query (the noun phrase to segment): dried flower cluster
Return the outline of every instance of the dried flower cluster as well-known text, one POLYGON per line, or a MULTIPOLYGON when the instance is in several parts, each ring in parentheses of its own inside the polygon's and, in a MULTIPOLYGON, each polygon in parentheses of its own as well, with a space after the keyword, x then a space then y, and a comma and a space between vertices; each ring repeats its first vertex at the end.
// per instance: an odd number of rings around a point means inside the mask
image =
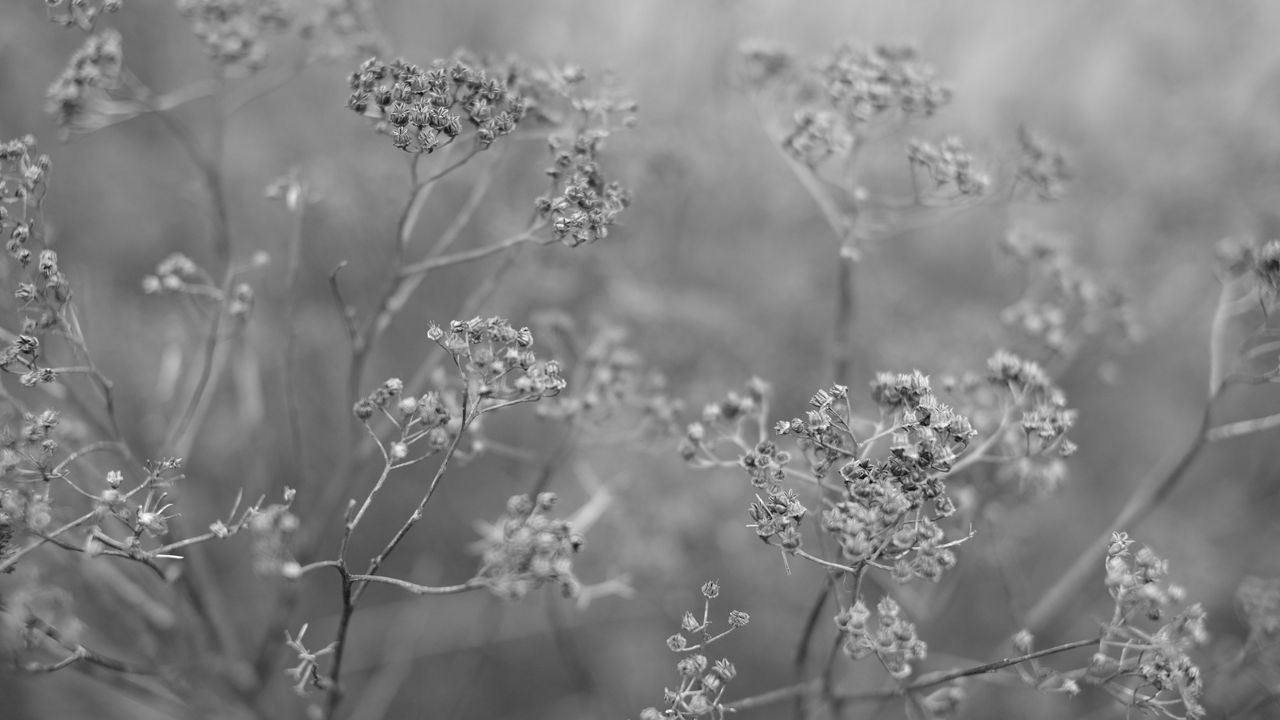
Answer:
POLYGON ((1071 177, 1066 156, 1062 150, 1050 144, 1048 140, 1025 126, 1021 126, 1017 136, 1019 149, 1016 179, 1020 186, 1030 189, 1035 198, 1045 201, 1059 200, 1065 193, 1071 177))
POLYGON ((464 378, 473 401, 482 403, 479 413, 503 406, 556 396, 567 384, 561 376, 559 363, 553 360, 540 362, 530 348, 533 342, 532 332, 526 327, 515 328, 505 319, 497 317, 482 319, 478 317, 467 321, 452 321, 446 329, 432 324, 426 336, 448 352, 464 378))
POLYGON ((111 99, 110 93, 120 87, 123 64, 122 36, 115 29, 106 29, 88 37, 82 47, 73 54, 66 68, 47 90, 47 106, 59 127, 69 132, 91 128, 101 105, 111 99))
POLYGON ((936 144, 921 140, 913 140, 907 146, 907 157, 915 178, 917 172, 927 178, 930 183, 926 191, 928 196, 948 200, 983 196, 991 185, 991 178, 979 169, 973 156, 958 137, 950 136, 936 144))
POLYGON ((46 11, 50 21, 65 26, 73 26, 86 31, 91 30, 101 14, 118 12, 123 5, 122 0, 46 0, 46 11))
POLYGON ((193 32, 203 44, 208 55, 215 64, 225 69, 252 72, 265 65, 268 53, 267 35, 280 32, 287 28, 290 20, 284 5, 280 0, 179 0, 178 5, 181 12, 189 18, 193 32))
POLYGON ((567 148, 559 137, 553 137, 549 146, 554 164, 546 170, 554 185, 553 195, 538 198, 535 202, 536 211, 550 226, 555 239, 570 247, 592 242, 607 236, 609 227, 615 224, 620 213, 631 204, 630 194, 619 182, 607 180, 601 170, 600 155, 607 132, 598 129, 581 132, 567 148))
POLYGON ((626 343, 626 336, 619 328, 605 327, 594 334, 576 359, 567 391, 539 405, 537 411, 540 416, 571 421, 585 421, 597 426, 612 419, 631 420, 630 413, 638 411, 641 416, 635 423, 642 430, 652 430, 655 434, 667 435, 676 423, 682 405, 665 394, 666 382, 662 375, 646 368, 642 357, 626 343))
POLYGON ((923 661, 927 654, 927 645, 917 637, 915 625, 901 617, 900 608, 892 598, 885 596, 877 603, 875 617, 860 597, 853 604, 836 616, 835 622, 842 639, 842 649, 846 655, 855 660, 875 654, 893 677, 900 679, 910 676, 913 671, 913 662, 923 661))
POLYGON ((932 67, 918 59, 916 51, 908 46, 879 45, 866 49, 847 43, 839 46, 810 74, 803 74, 798 78, 790 71, 798 64, 784 52, 770 46, 752 45, 744 49, 746 75, 749 83, 758 90, 786 96, 785 104, 797 106, 789 128, 783 134, 782 147, 794 158, 809 167, 817 167, 830 158, 846 155, 858 145, 870 124, 930 117, 951 102, 951 92, 937 81, 932 67))
POLYGON ((1093 657, 1086 677, 1089 682, 1108 683, 1114 688, 1123 688, 1125 702, 1135 708, 1175 718, 1203 717, 1204 709, 1198 702, 1204 688, 1200 670, 1187 652, 1207 641, 1204 609, 1198 604, 1185 605, 1185 589, 1166 583, 1168 564, 1145 547, 1134 552, 1127 533, 1114 533, 1105 561, 1107 589, 1116 604, 1113 616, 1107 624, 1097 653, 1093 657), (1164 622, 1154 631, 1140 628, 1139 621, 1164 622))
POLYGON ((427 69, 399 58, 389 63, 376 58, 367 59, 349 79, 351 93, 347 105, 352 111, 376 120, 379 131, 389 136, 396 148, 415 154, 430 153, 453 142, 469 127, 479 148, 488 148, 499 138, 511 134, 528 113, 529 103, 514 81, 518 71, 514 64, 503 65, 460 53, 448 60, 437 60, 427 69))
POLYGON ((1124 339, 1135 335, 1135 325, 1125 296, 1119 289, 1099 280, 1092 271, 1072 258, 1061 245, 1042 233, 1013 230, 1005 235, 1000 246, 1002 251, 1017 262, 1027 274, 1027 284, 1022 296, 1001 313, 1001 321, 1016 334, 1030 340, 1038 350, 1056 358, 1072 353, 1084 339, 1115 328, 1124 339))
POLYGON ((558 584, 565 597, 575 597, 582 591, 582 584, 573 573, 573 558, 584 546, 584 538, 575 532, 567 520, 552 518, 549 514, 558 500, 554 493, 544 492, 537 496, 517 495, 510 498, 504 515, 491 525, 481 525, 483 537, 478 546, 481 556, 481 565, 476 578, 495 595, 508 599, 519 599, 547 583, 558 584))
POLYGON ((667 647, 674 652, 686 654, 677 663, 679 687, 665 689, 665 710, 648 707, 640 713, 640 720, 690 720, 703 717, 724 718, 727 711, 721 701, 727 686, 737 675, 736 667, 727 658, 712 662, 699 651, 737 629, 745 626, 751 621, 747 613, 735 610, 730 612, 727 619, 728 629, 718 634, 712 634, 709 612, 710 601, 719 595, 719 583, 710 580, 702 586, 704 608, 700 618, 692 612, 686 612, 681 623, 682 632, 668 638, 667 647), (687 635, 699 638, 691 644, 687 635))

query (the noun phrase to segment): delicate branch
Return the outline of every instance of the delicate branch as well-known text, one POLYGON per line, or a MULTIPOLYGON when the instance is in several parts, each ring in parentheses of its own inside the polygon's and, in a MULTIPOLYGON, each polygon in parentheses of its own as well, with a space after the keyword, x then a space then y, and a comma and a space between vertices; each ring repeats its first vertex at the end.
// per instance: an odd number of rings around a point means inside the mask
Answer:
POLYGON ((1210 442, 1214 442, 1264 431, 1276 427, 1280 427, 1280 413, 1268 416, 1235 422, 1212 428, 1206 432, 1206 439, 1210 442))
POLYGON ((1078 601, 1079 590, 1100 570, 1113 531, 1131 527, 1147 516, 1173 489, 1190 467, 1207 440, 1210 427, 1213 397, 1206 403, 1199 426, 1190 442, 1173 464, 1169 468, 1158 467, 1140 482, 1118 514, 1077 558, 1070 568, 1052 585, 1044 593, 1028 614, 1024 627, 1033 633, 1040 631, 1069 605, 1078 601))
MULTIPOLYGON (((835 699, 844 702, 854 702, 890 699, 951 682, 966 677, 994 672, 1015 665, 1051 655, 1096 645, 1102 640, 1100 636, 1057 645, 1050 648, 971 667, 924 674, 913 681, 886 690, 842 693, 835 695, 835 699)), ((808 693, 820 687, 821 679, 814 679, 726 704, 723 708, 728 711, 744 710, 776 704, 808 693)))
POLYGON ((379 583, 393 585, 416 595, 442 595, 457 594, 484 587, 484 582, 477 578, 473 578, 463 583, 450 586, 441 586, 437 587, 421 585, 399 579, 375 575, 350 575, 349 579, 353 582, 372 583, 379 583))

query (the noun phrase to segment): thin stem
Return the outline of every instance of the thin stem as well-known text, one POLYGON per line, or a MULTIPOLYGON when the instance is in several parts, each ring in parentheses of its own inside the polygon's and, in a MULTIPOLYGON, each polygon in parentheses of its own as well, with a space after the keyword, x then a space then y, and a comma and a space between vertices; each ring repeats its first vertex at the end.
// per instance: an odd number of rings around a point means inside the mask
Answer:
POLYGON ((44 534, 41 538, 34 540, 19 550, 15 551, 2 561, 0 561, 0 574, 7 572, 10 568, 14 567, 20 559, 41 546, 46 542, 55 540, 60 536, 86 523, 95 518, 97 511, 92 511, 71 521, 49 533, 44 534))
POLYGON ((1263 417, 1234 422, 1209 429, 1206 434, 1207 441, 1214 442, 1264 431, 1276 427, 1280 427, 1280 413, 1263 417))
POLYGON ((1031 633, 1037 633, 1061 614, 1068 605, 1079 601, 1079 590, 1096 574, 1100 572, 1112 532, 1131 527, 1147 516, 1173 489, 1190 467, 1207 440, 1211 422, 1211 410, 1216 395, 1206 403, 1197 432, 1169 469, 1158 468, 1140 482, 1120 512, 1084 551, 1080 553, 1070 568, 1051 586, 1042 595, 1029 612, 1025 626, 1031 633))
POLYGON ((469 262, 487 257, 524 243, 534 240, 537 232, 543 226, 539 223, 531 226, 525 230, 496 243, 447 255, 432 257, 407 265, 400 269, 398 274, 400 278, 405 279, 424 274, 435 269, 469 262))
POLYGON ((393 585, 416 595, 442 595, 457 594, 477 589, 483 587, 483 582, 477 578, 472 579, 460 584, 449 586, 431 586, 421 585, 400 579, 375 575, 349 575, 350 581, 364 583, 379 583, 393 585))
MULTIPOLYGON (((966 668, 924 674, 914 681, 883 690, 836 694, 835 699, 844 702, 874 701, 904 696, 911 693, 944 684, 966 677, 994 672, 1015 665, 1051 655, 1096 645, 1101 641, 1101 636, 1061 644, 1047 649, 966 668)), ((735 711, 762 707, 782 702, 797 696, 806 694, 819 687, 822 679, 813 679, 726 704, 724 710, 735 711)))

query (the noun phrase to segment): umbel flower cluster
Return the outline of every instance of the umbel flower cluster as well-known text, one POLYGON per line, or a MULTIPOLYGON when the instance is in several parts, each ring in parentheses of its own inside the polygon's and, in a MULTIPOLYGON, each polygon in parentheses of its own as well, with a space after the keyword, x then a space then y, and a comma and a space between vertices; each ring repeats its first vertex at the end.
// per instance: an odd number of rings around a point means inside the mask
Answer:
POLYGON ((534 201, 538 218, 551 229, 553 239, 572 247, 602 239, 632 199, 627 189, 604 174, 600 157, 606 140, 617 124, 628 126, 634 122, 635 102, 619 94, 609 83, 590 84, 582 70, 571 66, 545 70, 533 68, 515 59, 495 60, 460 51, 448 59, 438 59, 425 68, 402 59, 386 62, 375 57, 365 61, 349 78, 348 108, 373 121, 378 132, 389 137, 394 146, 413 155, 429 154, 469 137, 473 153, 484 150, 528 125, 552 130, 547 142, 552 164, 546 169, 551 191, 534 201))
POLYGON ((467 321, 452 321, 446 329, 432 324, 426 336, 449 353, 467 384, 467 389, 473 400, 483 402, 480 413, 508 405, 554 396, 566 387, 566 382, 561 376, 559 363, 554 360, 540 362, 530 348, 533 342, 532 332, 526 327, 515 328, 505 319, 498 317, 483 319, 478 317, 467 321))
POLYGON ((211 60, 220 67, 251 71, 261 68, 266 62, 268 54, 267 34, 281 31, 288 27, 290 18, 283 3, 278 0, 179 0, 178 7, 191 23, 192 30, 204 46, 211 60))
POLYGON ((481 565, 476 578, 494 594, 507 599, 519 599, 546 583, 558 584, 564 597, 575 597, 582 591, 582 584, 573 573, 573 558, 584 547, 585 539, 574 531, 568 520, 552 518, 549 514, 557 502, 555 493, 545 492, 536 496, 516 495, 508 500, 505 514, 494 523, 481 525, 482 539, 477 546, 481 556, 481 565))
MULTIPOLYGON (((640 354, 627 343, 625 334, 619 327, 605 326, 595 332, 583 348, 578 348, 568 391, 538 405, 538 416, 582 423, 586 426, 598 426, 613 421, 635 425, 637 432, 665 436, 677 427, 677 417, 682 408, 680 403, 666 395, 666 380, 662 375, 646 367, 640 354), (638 410, 639 418, 632 416, 638 410)), ((566 335, 573 335, 572 325, 562 324, 561 328, 566 335)))
POLYGON ((965 197, 978 197, 986 194, 991 184, 991 178, 979 169, 973 155, 968 151, 960 137, 950 136, 939 143, 933 143, 923 140, 913 140, 907 146, 907 159, 913 171, 913 178, 923 175, 929 179, 928 194, 933 197, 948 200, 965 197))
POLYGON ((82 47, 73 54, 67 67, 47 90, 47 109, 54 117, 59 127, 72 131, 88 129, 97 115, 99 106, 111 99, 111 92, 120 88, 123 65, 122 37, 116 30, 108 28, 88 37, 82 47))
POLYGON ((912 662, 923 661, 927 654, 927 645, 917 637, 915 625, 902 617, 899 606, 891 597, 885 596, 877 603, 875 617, 860 596, 853 604, 836 616, 835 623, 841 635, 843 653, 855 660, 876 654, 892 677, 902 679, 912 674, 912 662))
POLYGON ((729 683, 737 676, 737 670, 733 663, 725 658, 712 662, 701 650, 751 622, 748 613, 736 610, 730 612, 727 619, 728 629, 713 634, 710 616, 710 601, 718 597, 720 590, 718 582, 709 580, 700 590, 704 598, 704 606, 700 617, 691 611, 685 612, 681 624, 682 632, 668 637, 667 646, 671 651, 684 654, 677 664, 679 684, 676 688, 666 688, 664 693, 665 709, 647 708, 640 713, 640 720, 689 720, 706 717, 724 718, 728 710, 721 701, 729 683))
POLYGON ((564 244, 573 247, 606 237, 610 226, 615 224, 617 217, 631 202, 631 195, 619 182, 607 180, 601 171, 600 154, 608 132, 596 129, 581 132, 568 146, 558 137, 553 137, 548 145, 554 162, 546 172, 553 182, 553 191, 551 195, 539 197, 534 204, 540 217, 550 225, 554 238, 564 244))
POLYGON ((488 64, 461 52, 449 60, 437 60, 429 69, 398 59, 388 63, 376 58, 367 59, 351 77, 348 107, 355 112, 379 121, 379 130, 387 134, 396 147, 409 153, 430 153, 456 140, 469 127, 479 148, 487 148, 499 138, 511 134, 528 113, 530 101, 508 83, 515 79, 516 67, 488 64))
MULTIPOLYGON (((384 449, 390 461, 398 463, 408 458, 410 448, 425 440, 426 454, 410 462, 447 449, 461 439, 466 428, 477 429, 480 417, 489 412, 558 395, 566 384, 556 360, 540 361, 531 349, 533 334, 527 327, 515 328, 505 319, 497 317, 482 319, 477 317, 467 321, 452 321, 446 329, 432 324, 426 336, 447 352, 457 371, 456 379, 448 380, 443 373, 437 373, 437 388, 418 396, 406 396, 404 381, 392 377, 354 405, 353 412, 358 420, 367 424, 379 413, 387 417, 398 430, 398 438, 384 449)), ((455 447, 460 454, 469 454, 455 447)))
POLYGON ((1167 582, 1168 564, 1147 548, 1132 551, 1132 540, 1124 533, 1115 533, 1107 553, 1105 583, 1115 605, 1113 616, 1104 629, 1102 640, 1090 666, 1091 679, 1124 685, 1128 692, 1127 703, 1139 709, 1157 712, 1170 717, 1199 717, 1205 712, 1197 700, 1203 691, 1203 682, 1199 668, 1188 655, 1189 650, 1208 641, 1204 609, 1198 604, 1185 605, 1185 589, 1167 582), (1137 622, 1163 622, 1154 632, 1140 628, 1137 622))
POLYGON ((915 373, 881 373, 871 385, 871 397, 879 411, 879 422, 853 416, 846 388, 838 384, 815 393, 805 416, 777 422, 772 428, 778 440, 793 440, 798 452, 781 449, 775 440, 764 438, 767 385, 754 380, 743 393, 733 393, 704 411, 702 421, 691 425, 682 444, 682 455, 697 466, 710 467, 729 464, 718 455, 721 444, 739 447, 737 465, 744 469, 753 487, 761 491, 749 508, 750 525, 761 539, 791 554, 803 554, 803 521, 809 512, 795 489, 783 485, 788 480, 807 482, 824 489, 820 529, 835 539, 840 556, 826 560, 840 567, 873 567, 890 572, 901 583, 918 577, 936 581, 956 562, 952 548, 959 540, 948 540, 939 522, 957 511, 943 481, 969 449, 976 432, 968 420, 937 398, 926 375, 915 373), (748 443, 746 425, 755 425, 758 440, 748 443), (796 457, 805 461, 807 469, 792 468, 796 457), (840 485, 829 483, 833 473, 840 485))
POLYGON ((749 80, 757 90, 793 95, 787 104, 799 104, 789 129, 784 133, 782 145, 788 154, 809 167, 816 167, 831 158, 845 155, 859 142, 870 125, 919 119, 931 117, 952 101, 951 91, 936 80, 934 68, 919 60, 914 48, 903 45, 880 45, 864 48, 848 43, 839 46, 821 62, 812 74, 804 73, 797 79, 790 71, 797 64, 781 50, 756 47, 744 52, 749 80))
POLYGON ((1133 338, 1136 330, 1127 299, 1119 289, 1098 278, 1094 272, 1071 257, 1061 243, 1042 233, 1024 230, 1014 230, 1004 235, 999 249, 1026 272, 1027 284, 1022 296, 1002 311, 1000 321, 1016 335, 1028 339, 1037 350, 1050 357, 1070 356, 1084 339, 1113 329, 1123 339, 1133 338))
POLYGON ((377 52, 382 44, 369 24, 367 0, 309 0, 305 2, 290 2, 286 0, 178 0, 178 8, 189 20, 193 32, 203 45, 211 61, 224 73, 241 75, 255 72, 267 65, 274 37, 292 30, 303 39, 311 56, 323 59, 359 53, 367 54, 377 52))

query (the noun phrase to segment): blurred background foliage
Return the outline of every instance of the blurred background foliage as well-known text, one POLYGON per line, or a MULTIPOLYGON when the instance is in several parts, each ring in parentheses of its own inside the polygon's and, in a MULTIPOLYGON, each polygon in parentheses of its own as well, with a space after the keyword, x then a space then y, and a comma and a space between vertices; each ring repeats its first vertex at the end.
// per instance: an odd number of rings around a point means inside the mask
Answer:
MULTIPOLYGON (((960 551, 960 585, 941 613, 918 624, 934 661, 982 658, 1018 628, 1016 616, 1106 524, 1138 478, 1185 447, 1198 424, 1207 391, 1208 328, 1218 291, 1212 243, 1225 235, 1280 236, 1280 43, 1280 5, 1266 2, 855 2, 850 0, 450 1, 381 0, 375 4, 397 54, 423 64, 461 48, 611 69, 640 103, 640 126, 610 139, 611 166, 632 185, 636 201, 618 232, 593 246, 525 251, 483 311, 526 323, 545 310, 569 314, 581 329, 613 323, 627 328, 633 345, 695 409, 756 374, 775 383, 778 418, 796 413, 825 378, 836 246, 817 209, 780 160, 731 71, 743 40, 764 37, 813 56, 841 41, 913 40, 956 92, 956 102, 920 131, 927 137, 961 134, 980 156, 1009 161, 1021 123, 1039 129, 1068 150, 1075 180, 1061 203, 1015 211, 986 207, 873 247, 861 267, 853 398, 878 369, 952 371, 974 368, 1004 340, 997 313, 1018 295, 1020 278, 994 251, 1009 222, 1028 223, 1071 238, 1072 254, 1127 291, 1144 334, 1136 344, 1093 343, 1060 379, 1079 416, 1070 482, 1056 495, 1000 514, 960 551)), ((795 563, 791 572, 743 526, 751 490, 739 475, 690 472, 666 442, 646 447, 591 447, 560 470, 553 485, 572 509, 588 494, 581 480, 592 475, 616 488, 615 504, 591 532, 577 573, 587 581, 627 572, 637 594, 576 609, 549 591, 515 605, 476 595, 421 599, 376 587, 354 627, 350 707, 386 701, 386 717, 625 717, 659 701, 675 660, 664 644, 705 579, 720 578, 723 607, 751 612, 753 622, 718 648, 741 669, 732 691, 744 695, 791 683, 791 654, 823 574, 795 563)), ((341 260, 351 302, 366 312, 386 276, 397 214, 407 191, 404 159, 343 107, 350 64, 313 64, 286 87, 249 105, 226 127, 224 166, 237 257, 265 249, 278 261, 253 279, 260 308, 284 303, 282 262, 291 219, 262 195, 269 181, 296 167, 318 194, 305 220, 300 365, 310 473, 286 477, 288 442, 281 400, 278 312, 258 312, 189 462, 183 514, 198 527, 225 511, 240 486, 253 495, 287 484, 309 494, 330 465, 329 448, 350 421, 340 390, 349 352, 325 282, 341 260)), ((82 36, 48 23, 39 0, 0 3, 0 139, 34 133, 54 159, 48 208, 56 245, 82 299, 89 342, 117 389, 128 434, 144 445, 162 436, 170 402, 164 379, 198 331, 167 299, 142 295, 139 280, 171 251, 208 261, 205 200, 192 168, 156 118, 144 117, 60 144, 42 98, 82 36)), ((1209 658, 1229 656, 1243 631, 1231 597, 1243 576, 1280 574, 1275 431, 1209 446, 1171 499, 1131 534, 1171 559, 1174 574, 1209 610, 1216 641, 1209 658)), ((408 551, 388 567, 395 576, 454 583, 472 571, 473 520, 496 518, 506 497, 529 487, 536 463, 490 457, 451 472, 408 551)), ((166 1, 130 0, 116 17, 130 66, 153 88, 168 89, 209 75, 210 69, 183 18, 166 1)), ((426 323, 451 319, 462 297, 502 260, 489 260, 432 276, 388 334, 367 381, 412 371, 427 348, 426 323)), ((0 679, 4 718, 157 717, 81 675, 0 679)), ((460 243, 474 245, 509 235, 526 220, 544 160, 543 148, 520 146, 507 153, 487 205, 460 243)), ((1124 709, 1088 692, 1074 701, 974 683, 966 717, 1120 717, 1124 709)), ((211 553, 242 632, 253 636, 257 609, 277 595, 247 571, 244 548, 231 541, 211 553)), ((543 458, 554 450, 555 432, 521 417, 490 428, 502 442, 543 458)), ((310 577, 297 624, 330 627, 338 589, 327 577, 310 577)), ((1105 607, 1100 566, 1098 581, 1044 643, 1089 632, 1105 607)), ((433 196, 418 237, 441 232, 474 177, 462 172, 433 196)), ((1278 397, 1249 387, 1231 392, 1217 411, 1223 421, 1266 414, 1278 397)), ((414 470, 393 489, 372 526, 394 528, 421 480, 414 470)), ((128 641, 130 627, 94 613, 94 597, 76 597, 77 608, 107 645, 128 641)), ((178 112, 204 138, 211 130, 205 102, 178 112)), ((381 537, 357 538, 355 557, 374 552, 381 537)), ((297 700, 280 696, 281 717, 297 716, 297 700)), ((273 64, 290 62, 288 44, 274 49, 273 64)))

